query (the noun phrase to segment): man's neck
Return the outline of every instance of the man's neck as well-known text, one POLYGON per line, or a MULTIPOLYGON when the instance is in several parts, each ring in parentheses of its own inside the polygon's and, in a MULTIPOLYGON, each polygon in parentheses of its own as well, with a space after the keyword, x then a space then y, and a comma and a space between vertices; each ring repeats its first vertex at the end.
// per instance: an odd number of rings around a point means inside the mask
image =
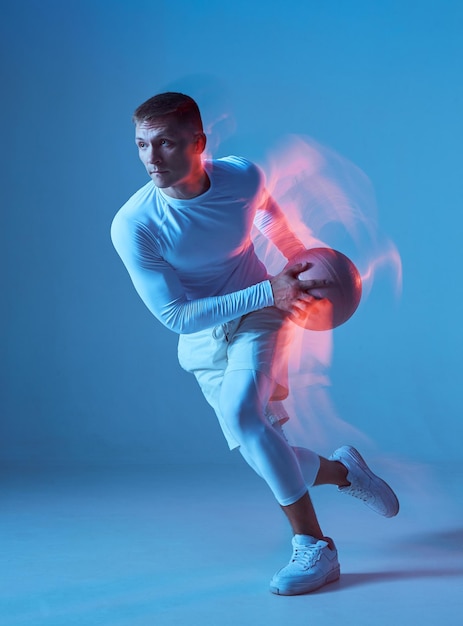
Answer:
POLYGON ((203 167, 201 170, 193 180, 182 183, 182 184, 167 188, 163 190, 166 195, 176 199, 191 199, 201 195, 207 191, 210 187, 210 179, 203 167))

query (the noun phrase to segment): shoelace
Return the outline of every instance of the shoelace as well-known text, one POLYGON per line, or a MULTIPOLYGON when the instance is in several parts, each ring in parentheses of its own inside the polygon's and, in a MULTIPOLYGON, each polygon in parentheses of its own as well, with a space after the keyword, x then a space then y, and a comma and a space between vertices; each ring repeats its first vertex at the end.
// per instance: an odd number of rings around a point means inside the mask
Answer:
POLYGON ((293 555, 291 561, 292 563, 296 563, 305 569, 310 568, 320 557, 320 551, 318 545, 311 545, 307 546, 298 546, 294 547, 293 555))

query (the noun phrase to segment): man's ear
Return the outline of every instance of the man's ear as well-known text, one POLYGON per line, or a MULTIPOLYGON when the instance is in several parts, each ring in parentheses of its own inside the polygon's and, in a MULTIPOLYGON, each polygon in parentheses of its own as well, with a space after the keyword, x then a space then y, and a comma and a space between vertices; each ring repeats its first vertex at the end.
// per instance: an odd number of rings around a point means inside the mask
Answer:
POLYGON ((194 140, 195 147, 195 153, 200 154, 204 152, 206 146, 207 140, 206 135, 201 132, 197 132, 199 133, 195 133, 195 142, 194 140))

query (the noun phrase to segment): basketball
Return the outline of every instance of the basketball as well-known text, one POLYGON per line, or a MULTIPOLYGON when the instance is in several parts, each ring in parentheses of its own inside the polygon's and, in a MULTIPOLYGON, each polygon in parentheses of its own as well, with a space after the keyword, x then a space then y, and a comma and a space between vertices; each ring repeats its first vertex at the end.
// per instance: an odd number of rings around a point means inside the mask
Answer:
POLYGON ((294 319, 295 323, 307 329, 319 331, 332 329, 346 322, 356 310, 361 299, 362 285, 360 274, 353 262, 341 252, 328 248, 313 248, 305 251, 292 258, 286 267, 305 262, 311 263, 310 267, 299 275, 300 280, 326 280, 330 282, 326 286, 310 289, 309 293, 318 299, 314 304, 309 305, 306 316, 299 319, 294 319))

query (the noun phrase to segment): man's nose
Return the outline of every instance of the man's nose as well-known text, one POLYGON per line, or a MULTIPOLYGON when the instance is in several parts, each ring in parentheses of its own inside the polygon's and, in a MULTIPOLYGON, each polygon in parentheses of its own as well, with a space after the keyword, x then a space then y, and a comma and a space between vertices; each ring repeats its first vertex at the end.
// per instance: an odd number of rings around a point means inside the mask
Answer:
POLYGON ((159 162, 160 160, 159 153, 157 149, 155 147, 151 146, 149 150, 149 152, 147 160, 149 164, 154 164, 159 162))

